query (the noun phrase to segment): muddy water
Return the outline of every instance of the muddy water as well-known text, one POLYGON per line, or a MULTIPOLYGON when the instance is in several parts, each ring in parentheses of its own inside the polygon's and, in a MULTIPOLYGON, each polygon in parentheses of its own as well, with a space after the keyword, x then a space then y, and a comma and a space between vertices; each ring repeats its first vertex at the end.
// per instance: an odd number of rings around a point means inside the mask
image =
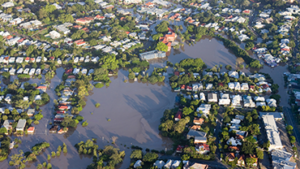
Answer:
POLYGON ((201 58, 208 67, 213 67, 213 66, 222 64, 224 68, 227 65, 235 66, 236 56, 232 53, 226 48, 224 47, 223 42, 217 40, 217 39, 209 37, 205 37, 200 40, 200 41, 195 43, 195 44, 189 46, 188 44, 184 43, 184 46, 177 50, 172 49, 172 50, 169 56, 168 55, 168 60, 174 64, 179 62, 184 59, 193 58, 201 58))

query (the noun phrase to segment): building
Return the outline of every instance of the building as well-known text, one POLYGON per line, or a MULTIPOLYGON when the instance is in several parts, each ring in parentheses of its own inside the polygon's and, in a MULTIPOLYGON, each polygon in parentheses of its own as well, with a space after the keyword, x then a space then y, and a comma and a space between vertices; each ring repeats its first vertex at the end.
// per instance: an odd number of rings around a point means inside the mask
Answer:
POLYGON ((274 168, 275 169, 283 168, 294 169, 296 168, 296 163, 289 161, 291 160, 293 156, 292 154, 285 151, 279 150, 273 150, 271 153, 272 160, 272 164, 274 168))
POLYGON ((49 36, 53 39, 61 38, 60 37, 60 33, 56 32, 58 31, 52 30, 54 31, 49 32, 49 36))
POLYGON ((33 134, 35 130, 35 127, 29 127, 27 130, 28 135, 29 134, 33 134))
POLYGON ((208 169, 208 165, 207 164, 195 163, 191 165, 187 168, 190 169, 208 169))
POLYGON ((31 117, 35 114, 35 109, 29 109, 27 110, 27 114, 30 118, 31 117))
POLYGON ((26 119, 20 119, 17 124, 16 131, 24 131, 24 130, 26 123, 26 119))
POLYGON ((2 6, 4 8, 9 8, 14 6, 14 3, 10 1, 9 2, 3 3, 2 6))
POLYGON ((274 116, 270 115, 263 115, 262 117, 264 125, 265 125, 265 129, 267 134, 267 137, 270 142, 269 152, 270 151, 276 149, 282 149, 283 147, 280 137, 280 136, 275 120, 274 116))
POLYGON ((208 93, 208 102, 218 102, 217 94, 215 93, 208 93))
POLYGON ((93 21, 94 21, 94 18, 92 17, 83 17, 85 18, 80 18, 76 19, 76 21, 75 22, 79 24, 88 24, 93 21))
POLYGON ((187 139, 194 138, 194 144, 205 143, 207 142, 206 133, 204 132, 194 130, 190 129, 187 135, 187 139))
POLYGON ((164 58, 166 57, 166 53, 162 51, 153 50, 153 51, 146 52, 142 53, 139 54, 141 59, 144 60, 148 60, 160 58, 164 58))
POLYGON ((123 3, 126 4, 135 4, 142 3, 142 1, 140 0, 124 0, 123 3))

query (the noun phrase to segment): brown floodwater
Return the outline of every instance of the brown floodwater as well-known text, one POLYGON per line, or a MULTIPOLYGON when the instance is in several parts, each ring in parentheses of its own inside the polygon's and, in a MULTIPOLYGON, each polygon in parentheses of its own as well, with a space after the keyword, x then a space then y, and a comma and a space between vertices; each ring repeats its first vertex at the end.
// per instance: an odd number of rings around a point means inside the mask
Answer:
MULTIPOLYGON (((28 163, 28 168, 35 168, 37 164, 47 161, 47 155, 56 150, 63 142, 67 144, 68 148, 68 153, 52 159, 50 161, 54 169, 82 169, 92 162, 92 158, 87 156, 79 156, 74 146, 77 143, 89 139, 96 138, 100 149, 107 145, 112 145, 112 138, 117 137, 115 146, 126 152, 125 160, 117 168, 123 169, 128 167, 130 163, 130 155, 131 149, 127 149, 132 145, 141 146, 139 147, 161 150, 170 149, 172 146, 172 140, 163 137, 159 134, 158 127, 162 116, 165 109, 172 108, 174 105, 176 93, 172 92, 168 83, 153 84, 137 82, 123 82, 128 76, 128 72, 124 70, 119 70, 117 77, 112 77, 110 86, 99 89, 95 88, 86 99, 87 104, 81 113, 80 113, 89 124, 87 127, 83 127, 79 124, 76 129, 71 129, 68 133, 61 135, 48 133, 49 125, 53 117, 53 100, 57 98, 54 88, 62 82, 63 68, 59 68, 55 77, 51 80, 50 87, 47 91, 52 101, 42 107, 44 117, 36 127, 36 134, 20 137, 22 143, 19 148, 11 150, 11 154, 18 153, 20 149, 25 152, 29 151, 32 146, 43 141, 49 142, 51 146, 40 155, 37 162, 28 163), (97 103, 102 104, 98 109, 94 105, 97 103)), ((205 37, 195 44, 190 46, 186 44, 180 50, 172 50, 169 56, 164 60, 156 60, 150 61, 149 74, 156 67, 164 67, 167 60, 173 63, 179 62, 183 59, 190 58, 201 58, 206 64, 209 67, 222 64, 224 69, 225 65, 235 66, 236 57, 223 46, 222 42, 215 39, 205 37)), ((279 93, 282 97, 281 101, 281 105, 287 104, 288 97, 284 85, 282 73, 286 71, 286 66, 280 66, 272 68, 265 66, 259 71, 270 74, 274 81, 280 86, 279 93)), ((8 166, 8 159, 0 163, 0 168, 13 168, 8 166)), ((31 83, 40 83, 45 81, 44 78, 40 80, 36 79, 30 80, 31 83)), ((172 73, 172 68, 167 68, 168 73, 172 73)), ((246 74, 251 70, 243 69, 246 74)), ((12 140, 16 137, 12 135, 12 140)))

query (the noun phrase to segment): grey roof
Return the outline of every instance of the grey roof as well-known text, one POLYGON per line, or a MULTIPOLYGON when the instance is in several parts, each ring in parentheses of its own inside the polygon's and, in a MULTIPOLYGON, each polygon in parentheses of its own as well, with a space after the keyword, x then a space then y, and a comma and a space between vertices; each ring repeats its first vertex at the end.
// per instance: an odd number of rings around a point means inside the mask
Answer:
POLYGON ((191 137, 197 137, 199 140, 199 137, 205 137, 206 139, 206 133, 204 132, 198 131, 191 129, 190 129, 187 135, 191 137))
POLYGON ((17 124, 17 125, 16 129, 21 130, 23 130, 26 124, 26 120, 24 119, 20 119, 17 124))
POLYGON ((283 113, 281 112, 259 112, 260 116, 261 117, 265 115, 271 115, 276 119, 282 119, 283 117, 283 113))
POLYGON ((35 113, 35 109, 28 109, 27 112, 27 114, 34 114, 35 113))
POLYGON ((273 150, 271 153, 272 158, 273 162, 274 160, 279 161, 287 160, 288 161, 291 159, 292 155, 292 154, 285 151, 279 150, 273 150))

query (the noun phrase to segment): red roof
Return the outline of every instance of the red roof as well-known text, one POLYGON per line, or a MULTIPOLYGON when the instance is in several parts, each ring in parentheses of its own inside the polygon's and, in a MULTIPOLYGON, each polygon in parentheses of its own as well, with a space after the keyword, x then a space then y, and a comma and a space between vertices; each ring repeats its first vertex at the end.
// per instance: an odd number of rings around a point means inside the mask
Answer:
POLYGON ((175 118, 180 119, 182 118, 182 112, 180 111, 178 111, 175 116, 175 118))
POLYGON ((205 143, 201 143, 197 144, 198 149, 200 146, 203 150, 207 151, 210 151, 209 145, 205 143))
POLYGON ((26 130, 29 132, 33 132, 35 129, 35 127, 30 127, 26 130))
POLYGON ((69 74, 73 72, 73 69, 71 68, 69 69, 68 69, 64 72, 67 74, 69 74))
POLYGON ((36 89, 47 89, 47 86, 37 86, 36 89))
POLYGON ((57 107, 60 109, 64 109, 62 110, 68 109, 68 106, 64 106, 62 105, 57 107))
POLYGON ((182 152, 184 147, 185 146, 178 145, 176 149, 176 152, 182 152))
POLYGON ((174 74, 174 75, 179 76, 180 74, 180 72, 179 71, 175 71, 174 74))

